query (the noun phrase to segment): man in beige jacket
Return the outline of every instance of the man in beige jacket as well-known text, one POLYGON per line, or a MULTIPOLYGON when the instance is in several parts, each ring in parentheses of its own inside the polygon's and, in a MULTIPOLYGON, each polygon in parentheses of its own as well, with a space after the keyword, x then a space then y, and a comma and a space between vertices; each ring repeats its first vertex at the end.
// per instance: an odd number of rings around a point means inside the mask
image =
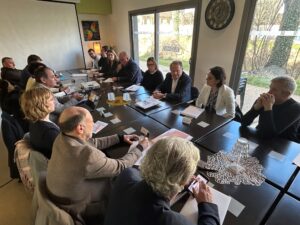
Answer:
POLYGON ((99 214, 104 213, 110 188, 110 178, 116 176, 124 169, 133 165, 140 156, 143 149, 147 147, 148 143, 148 139, 141 140, 137 146, 132 146, 126 155, 119 159, 112 159, 107 157, 100 149, 104 149, 123 141, 132 144, 131 140, 134 140, 134 135, 115 135, 99 138, 92 139, 93 119, 90 113, 86 109, 78 107, 71 107, 64 110, 59 119, 59 124, 61 132, 56 139, 53 145, 52 156, 49 162, 46 179, 48 191, 51 200, 71 214, 73 218, 80 220, 84 219, 88 219, 95 215, 95 213, 99 214))

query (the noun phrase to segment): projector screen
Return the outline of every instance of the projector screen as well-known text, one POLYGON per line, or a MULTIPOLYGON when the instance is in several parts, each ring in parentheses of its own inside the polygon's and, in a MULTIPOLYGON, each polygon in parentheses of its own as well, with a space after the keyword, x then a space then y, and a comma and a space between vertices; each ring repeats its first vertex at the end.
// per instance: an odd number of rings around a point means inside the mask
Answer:
POLYGON ((27 57, 31 54, 36 54, 40 56, 45 64, 56 70, 64 70, 81 68, 85 67, 77 18, 75 4, 55 2, 28 0, 1 0, 0 15, 0 58, 7 56, 13 58, 16 64, 16 68, 21 69, 25 67, 27 63, 27 57))

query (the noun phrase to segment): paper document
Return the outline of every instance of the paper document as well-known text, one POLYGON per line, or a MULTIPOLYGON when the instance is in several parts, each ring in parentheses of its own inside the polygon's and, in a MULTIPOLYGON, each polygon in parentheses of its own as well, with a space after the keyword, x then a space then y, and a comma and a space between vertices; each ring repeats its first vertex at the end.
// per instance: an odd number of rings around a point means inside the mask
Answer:
POLYGON ((128 91, 134 91, 134 92, 138 90, 141 86, 137 85, 133 84, 135 85, 132 85, 126 88, 125 90, 128 91))
POLYGON ((63 90, 62 92, 58 92, 53 95, 57 98, 59 98, 65 96, 66 94, 63 90))
POLYGON ((187 116, 193 118, 198 118, 200 115, 204 110, 205 109, 199 108, 191 105, 189 106, 181 112, 182 115, 187 116))
POLYGON ((293 163, 299 167, 300 167, 300 152, 295 159, 294 158, 293 163))
MULTIPOLYGON (((213 188, 210 188, 212 193, 213 199, 213 203, 215 203, 218 207, 220 222, 221 225, 223 224, 226 215, 231 199, 231 197, 224 194, 220 192, 213 188)), ((196 225, 197 224, 198 216, 198 206, 197 202, 193 196, 190 196, 190 197, 185 204, 180 213, 181 214, 183 215, 189 220, 196 225)))
POLYGON ((98 121, 94 123, 93 129, 93 133, 95 134, 102 130, 103 129, 109 124, 101 121, 98 121))
POLYGON ((87 82, 81 83, 81 87, 85 89, 86 90, 95 89, 100 88, 100 84, 98 82, 94 81, 91 81, 87 82))
POLYGON ((102 82, 107 83, 113 82, 112 78, 108 78, 102 82))
POLYGON ((73 74, 70 76, 75 77, 85 77, 88 75, 85 73, 81 73, 79 74, 73 74))
MULTIPOLYGON (((173 128, 169 130, 160 135, 155 138, 151 140, 151 144, 153 144, 159 140, 163 138, 172 137, 179 137, 184 139, 191 140, 193 137, 186 133, 181 131, 174 128, 173 128)), ((140 166, 147 152, 151 146, 147 147, 149 148, 143 150, 142 155, 136 162, 135 165, 140 166)))
POLYGON ((162 102, 156 99, 151 96, 150 97, 143 101, 140 101, 135 104, 137 106, 144 109, 148 109, 152 107, 160 104, 162 102))

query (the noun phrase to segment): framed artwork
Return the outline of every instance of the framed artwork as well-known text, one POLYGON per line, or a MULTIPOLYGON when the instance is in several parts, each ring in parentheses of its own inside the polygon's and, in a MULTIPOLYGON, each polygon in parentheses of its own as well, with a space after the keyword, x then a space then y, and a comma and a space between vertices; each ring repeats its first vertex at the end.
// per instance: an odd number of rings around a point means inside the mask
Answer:
POLYGON ((98 21, 82 21, 82 25, 84 37, 85 42, 86 41, 96 41, 100 40, 100 36, 99 25, 98 21))

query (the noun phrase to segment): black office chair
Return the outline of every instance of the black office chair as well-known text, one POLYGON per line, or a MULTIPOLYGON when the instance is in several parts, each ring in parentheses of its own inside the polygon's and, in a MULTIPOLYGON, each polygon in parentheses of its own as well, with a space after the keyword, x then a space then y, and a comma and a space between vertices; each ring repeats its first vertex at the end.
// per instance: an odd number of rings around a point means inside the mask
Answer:
POLYGON ((199 95, 199 91, 197 87, 191 87, 191 100, 197 99, 199 95))
POLYGON ((240 109, 242 109, 244 102, 245 93, 247 82, 247 78, 241 77, 240 76, 239 87, 237 93, 237 95, 240 95, 240 109))
POLYGON ((2 117, 2 121, 1 128, 3 140, 8 152, 8 163, 10 170, 10 177, 13 178, 20 178, 18 170, 15 162, 14 161, 14 156, 15 144, 17 141, 22 139, 24 135, 24 132, 22 128, 18 122, 14 117, 7 113, 3 111, 1 117, 2 117))

